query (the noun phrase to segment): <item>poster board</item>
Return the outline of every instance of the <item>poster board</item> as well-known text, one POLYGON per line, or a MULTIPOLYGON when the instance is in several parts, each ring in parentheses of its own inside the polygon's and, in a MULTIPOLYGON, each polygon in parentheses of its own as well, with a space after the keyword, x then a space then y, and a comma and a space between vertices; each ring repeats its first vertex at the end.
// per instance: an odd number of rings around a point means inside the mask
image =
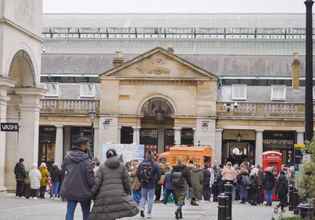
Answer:
POLYGON ((118 155, 123 155, 123 159, 125 163, 126 162, 133 160, 138 160, 142 161, 144 158, 144 145, 128 144, 104 144, 102 145, 102 149, 101 160, 102 162, 106 160, 106 154, 107 150, 111 149, 115 149, 118 155))

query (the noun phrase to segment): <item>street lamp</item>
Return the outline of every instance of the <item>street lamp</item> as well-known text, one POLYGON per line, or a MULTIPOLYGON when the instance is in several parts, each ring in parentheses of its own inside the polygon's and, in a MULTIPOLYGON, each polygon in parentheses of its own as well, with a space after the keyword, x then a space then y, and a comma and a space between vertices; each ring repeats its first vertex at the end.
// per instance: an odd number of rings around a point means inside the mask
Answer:
POLYGON ((306 12, 306 39, 305 58, 306 56, 305 65, 305 140, 310 141, 313 139, 313 32, 312 28, 313 28, 312 14, 313 0, 305 0, 306 12))
POLYGON ((96 112, 94 111, 90 111, 88 114, 91 124, 91 129, 92 135, 91 139, 93 140, 91 142, 93 143, 92 148, 92 154, 90 151, 90 157, 93 157, 94 153, 94 125, 96 118, 96 112))

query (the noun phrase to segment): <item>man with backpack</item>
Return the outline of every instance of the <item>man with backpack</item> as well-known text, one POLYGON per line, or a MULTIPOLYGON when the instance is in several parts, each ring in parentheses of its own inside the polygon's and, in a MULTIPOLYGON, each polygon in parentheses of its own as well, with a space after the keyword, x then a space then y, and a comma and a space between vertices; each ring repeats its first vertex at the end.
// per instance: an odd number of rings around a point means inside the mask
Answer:
POLYGON ((152 152, 148 152, 145 159, 139 166, 137 172, 137 176, 141 184, 141 192, 140 209, 140 213, 141 217, 145 217, 145 206, 147 202, 148 204, 147 218, 151 218, 151 215, 154 201, 155 191, 156 184, 157 184, 161 177, 159 165, 154 162, 153 160, 153 156, 152 152))
POLYGON ((176 206, 175 217, 177 219, 181 219, 183 218, 182 207, 184 206, 186 191, 187 183, 190 188, 192 187, 191 178, 191 174, 188 168, 184 164, 182 159, 178 157, 176 166, 174 166, 171 175, 171 181, 173 186, 173 190, 175 197, 175 202, 176 206))

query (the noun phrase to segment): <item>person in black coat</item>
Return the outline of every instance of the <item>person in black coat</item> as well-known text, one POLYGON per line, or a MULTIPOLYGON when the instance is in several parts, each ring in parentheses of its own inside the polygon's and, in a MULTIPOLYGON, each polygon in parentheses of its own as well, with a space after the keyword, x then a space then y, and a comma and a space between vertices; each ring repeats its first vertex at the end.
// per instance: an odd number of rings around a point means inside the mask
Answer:
POLYGON ((27 176, 27 175, 24 164, 23 165, 24 159, 22 158, 20 158, 18 163, 15 166, 14 170, 16 181, 16 195, 17 197, 21 197, 24 196, 25 179, 27 176))
POLYGON ((272 199, 273 191, 275 184, 275 178, 272 172, 272 170, 268 170, 267 172, 266 170, 263 181, 263 185, 265 193, 265 201, 267 202, 267 206, 272 206, 272 199))
POLYGON ((287 205, 288 196, 287 198, 288 192, 288 180, 284 172, 282 170, 276 184, 276 193, 278 197, 280 202, 278 206, 279 207, 281 207, 281 210, 284 211, 284 209, 287 205))
POLYGON ((249 192, 249 203, 252 205, 256 206, 258 201, 259 188, 258 181, 258 177, 256 173, 252 173, 251 172, 250 177, 249 181, 250 179, 249 192))
POLYGON ((211 173, 207 164, 206 164, 203 171, 203 194, 204 200, 209 201, 210 201, 211 195, 210 187, 210 183, 211 173))

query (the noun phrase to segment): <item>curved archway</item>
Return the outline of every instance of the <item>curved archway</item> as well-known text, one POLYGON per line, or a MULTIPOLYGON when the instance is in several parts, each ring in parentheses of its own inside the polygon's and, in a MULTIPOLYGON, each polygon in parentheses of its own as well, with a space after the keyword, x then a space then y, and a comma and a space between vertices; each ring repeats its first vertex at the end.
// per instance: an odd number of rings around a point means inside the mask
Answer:
POLYGON ((9 71, 8 76, 11 80, 15 81, 15 87, 18 88, 24 88, 35 87, 35 75, 34 66, 32 61, 29 55, 26 51, 22 50, 19 50, 14 56, 11 62, 9 71))
POLYGON ((158 152, 163 152, 169 147, 174 145, 174 127, 175 109, 173 104, 167 99, 163 97, 158 96, 147 98, 141 106, 140 113, 141 119, 141 123, 140 142, 146 146, 150 146, 158 152))
POLYGON ((170 97, 160 94, 155 94, 148 96, 141 101, 138 107, 137 111, 137 115, 143 116, 142 114, 142 110, 145 104, 151 100, 156 99, 165 100, 171 108, 173 110, 173 114, 175 115, 177 111, 176 105, 174 101, 170 97))

